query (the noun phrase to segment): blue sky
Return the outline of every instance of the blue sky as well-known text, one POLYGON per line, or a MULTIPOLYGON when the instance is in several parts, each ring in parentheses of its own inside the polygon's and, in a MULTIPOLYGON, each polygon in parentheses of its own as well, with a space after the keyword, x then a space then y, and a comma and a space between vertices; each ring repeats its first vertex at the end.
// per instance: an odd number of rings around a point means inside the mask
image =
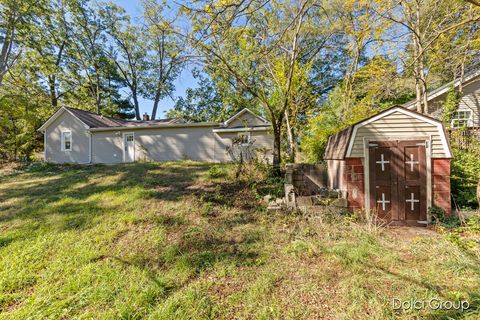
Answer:
MULTIPOLYGON (((192 76, 191 70, 187 65, 187 68, 183 71, 179 77, 175 82, 175 91, 173 95, 175 99, 181 96, 184 96, 187 88, 191 88, 197 86, 196 80, 192 76)), ((132 18, 133 22, 141 16, 141 8, 140 1, 130 0, 112 0, 117 4, 123 7, 132 18)), ((165 112, 173 106, 175 102, 169 97, 164 99, 160 102, 158 116, 156 117, 160 118, 165 117, 165 112)), ((140 111, 143 115, 144 112, 151 114, 152 107, 153 105, 153 101, 147 99, 139 98, 140 106, 140 111)), ((127 93, 129 91, 124 91, 127 93)))

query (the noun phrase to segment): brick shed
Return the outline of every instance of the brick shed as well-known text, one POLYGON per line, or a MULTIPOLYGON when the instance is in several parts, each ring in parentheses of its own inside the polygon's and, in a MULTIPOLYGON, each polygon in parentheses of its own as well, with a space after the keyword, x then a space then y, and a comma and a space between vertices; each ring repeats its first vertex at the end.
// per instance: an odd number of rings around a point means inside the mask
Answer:
POLYGON ((348 201, 349 210, 363 209, 376 211, 379 218, 393 225, 425 225, 427 221, 427 210, 433 206, 443 208, 447 215, 451 215, 450 188, 450 161, 452 154, 443 123, 435 119, 399 106, 395 106, 349 127, 330 137, 327 146, 324 158, 328 168, 328 188, 338 189, 348 201))

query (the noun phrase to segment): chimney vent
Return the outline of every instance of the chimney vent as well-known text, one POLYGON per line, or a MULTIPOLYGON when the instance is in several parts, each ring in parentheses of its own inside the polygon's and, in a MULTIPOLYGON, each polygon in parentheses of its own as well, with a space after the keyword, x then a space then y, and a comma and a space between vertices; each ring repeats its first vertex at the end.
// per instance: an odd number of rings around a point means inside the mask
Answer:
POLYGON ((145 112, 143 116, 143 121, 149 121, 150 120, 149 115, 145 112))

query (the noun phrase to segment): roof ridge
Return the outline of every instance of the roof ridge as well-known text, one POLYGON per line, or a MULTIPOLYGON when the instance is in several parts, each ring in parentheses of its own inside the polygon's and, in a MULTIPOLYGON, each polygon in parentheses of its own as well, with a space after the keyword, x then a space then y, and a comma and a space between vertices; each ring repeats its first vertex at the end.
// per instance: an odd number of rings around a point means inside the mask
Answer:
POLYGON ((107 116, 97 113, 86 110, 75 108, 67 106, 62 106, 70 110, 84 112, 82 113, 87 113, 91 115, 98 116, 112 120, 119 121, 128 121, 128 120, 120 118, 116 118, 107 116))

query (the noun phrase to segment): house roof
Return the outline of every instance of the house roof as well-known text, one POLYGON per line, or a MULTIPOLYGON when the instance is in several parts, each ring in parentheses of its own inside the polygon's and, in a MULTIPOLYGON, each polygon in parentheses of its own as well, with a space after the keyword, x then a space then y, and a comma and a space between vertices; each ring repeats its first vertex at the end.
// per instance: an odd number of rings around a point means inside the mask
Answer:
POLYGON ((84 124, 86 128, 92 131, 101 131, 116 130, 134 128, 151 128, 174 127, 210 126, 225 128, 224 130, 245 131, 245 127, 231 127, 227 128, 228 124, 245 113, 248 112, 264 122, 266 125, 257 125, 247 127, 253 130, 268 130, 270 127, 270 123, 265 119, 257 115, 247 108, 242 110, 223 123, 213 122, 186 122, 179 118, 172 118, 144 121, 139 121, 113 118, 104 116, 91 112, 65 106, 62 106, 37 130, 43 132, 56 119, 65 112, 67 112, 84 124))
POLYGON ((168 126, 199 125, 219 125, 216 123, 208 122, 202 123, 186 124, 183 120, 176 118, 172 118, 144 121, 138 121, 113 118, 104 116, 87 111, 64 106, 63 106, 52 115, 37 131, 43 131, 58 117, 65 112, 67 112, 83 123, 87 128, 95 131, 116 129, 133 128, 144 128, 168 126))
POLYGON ((451 148, 446 135, 445 129, 442 122, 436 119, 417 112, 412 110, 408 110, 402 106, 394 106, 370 117, 360 121, 329 137, 324 157, 325 160, 342 160, 345 158, 350 156, 353 145, 354 139, 359 128, 378 120, 395 112, 400 112, 436 126, 440 133, 442 142, 447 158, 451 158, 452 156, 451 148))
POLYGON ((118 119, 107 117, 94 113, 69 107, 63 107, 68 111, 85 124, 91 128, 106 127, 110 127, 119 126, 126 122, 126 121, 122 119, 118 119))
MULTIPOLYGON (((453 86, 454 88, 458 87, 461 83, 466 83, 480 77, 480 69, 477 69, 467 74, 463 77, 463 82, 460 80, 462 79, 457 79, 446 84, 438 88, 427 93, 427 101, 429 101, 445 93, 453 86)), ((418 100, 414 99, 402 105, 403 107, 411 110, 415 109, 415 105, 417 101, 418 100)))
POLYGON ((246 108, 244 108, 239 112, 234 115, 223 123, 227 126, 230 124, 228 123, 230 123, 239 117, 243 114, 247 112, 251 114, 259 119, 268 125, 270 125, 268 121, 264 118, 251 111, 250 109, 246 108))

